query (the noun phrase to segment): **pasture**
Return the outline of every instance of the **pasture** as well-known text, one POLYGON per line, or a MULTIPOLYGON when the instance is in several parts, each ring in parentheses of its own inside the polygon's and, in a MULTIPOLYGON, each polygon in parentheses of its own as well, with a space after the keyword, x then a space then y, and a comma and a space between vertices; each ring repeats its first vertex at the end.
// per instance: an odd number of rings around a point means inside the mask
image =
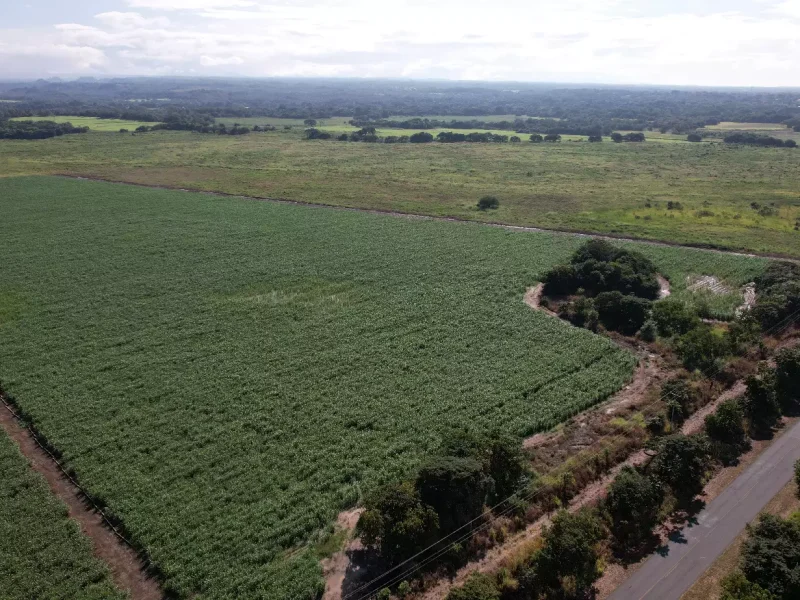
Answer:
MULTIPOLYGON (((33 598, 46 598, 50 600, 121 600, 125 597, 113 585, 106 565, 92 556, 91 544, 74 521, 68 518, 66 506, 53 495, 43 477, 32 470, 13 442, 0 430, 0 515, 0 560, 3 566, 0 570, 0 596, 5 600, 29 600, 33 598)), ((0 312, 0 330, 2 330, 2 312, 0 312)))
POLYGON ((301 127, 236 137, 163 131, 134 136, 97 132, 38 141, 4 140, 0 145, 0 175, 59 174, 100 177, 115 180, 263 197, 277 197, 333 205, 397 211, 646 238, 687 244, 709 244, 744 250, 800 256, 800 234, 795 229, 800 219, 800 151, 782 148, 732 147, 719 143, 584 143, 564 141, 558 144, 378 144, 303 140, 301 127), (474 209, 479 197, 489 193, 500 198, 499 210, 481 212, 474 209), (753 208, 753 203, 770 208, 764 212, 753 208))
MULTIPOLYGON (((4 259, 0 265, 0 378, 88 489, 117 515, 166 576, 166 590, 192 598, 260 597, 280 599, 312 598, 320 589, 319 555, 337 511, 354 505, 373 485, 408 474, 451 426, 499 427, 521 435, 547 428, 608 396, 629 380, 635 360, 606 339, 530 310, 522 301, 523 292, 550 266, 567 258, 582 241, 574 236, 513 231, 471 224, 430 221, 111 184, 42 177, 0 178, 0 234, 4 241, 4 259)), ((654 260, 681 295, 689 274, 714 274, 734 287, 752 279, 765 261, 696 250, 634 245, 654 260)))
POLYGON ((127 129, 131 131, 142 125, 149 126, 156 124, 151 122, 132 121, 117 119, 103 119, 95 117, 69 116, 62 116, 27 117, 21 117, 10 119, 18 121, 37 121, 42 120, 53 121, 57 123, 63 123, 68 122, 77 127, 89 127, 91 131, 108 132, 119 132, 120 129, 127 129))

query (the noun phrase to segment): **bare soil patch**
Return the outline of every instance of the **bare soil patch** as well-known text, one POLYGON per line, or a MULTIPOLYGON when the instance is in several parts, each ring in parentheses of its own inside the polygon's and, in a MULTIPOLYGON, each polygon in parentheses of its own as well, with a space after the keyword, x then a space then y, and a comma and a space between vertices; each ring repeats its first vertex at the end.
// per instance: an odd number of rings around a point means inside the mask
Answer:
POLYGON ((18 446, 34 470, 43 475, 52 491, 67 507, 69 517, 76 521, 85 535, 91 540, 94 554, 108 565, 114 582, 117 587, 129 593, 132 600, 160 600, 164 596, 157 582, 147 573, 144 565, 135 551, 121 540, 106 524, 102 515, 92 508, 85 495, 66 477, 58 464, 37 442, 30 430, 22 426, 16 418, 12 408, 0 396, 0 425, 6 433, 18 446))

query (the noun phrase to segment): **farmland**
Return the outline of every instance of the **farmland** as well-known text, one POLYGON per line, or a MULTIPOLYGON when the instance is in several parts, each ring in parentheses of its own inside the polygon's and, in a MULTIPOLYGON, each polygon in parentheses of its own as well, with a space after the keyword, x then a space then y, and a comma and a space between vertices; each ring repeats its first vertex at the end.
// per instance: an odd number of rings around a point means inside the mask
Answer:
POLYGON ((91 131, 116 132, 123 128, 132 131, 138 127, 144 125, 152 125, 155 123, 149 122, 136 121, 117 119, 108 119, 93 117, 71 116, 62 116, 29 117, 22 117, 11 120, 25 121, 26 120, 46 120, 53 121, 57 123, 64 123, 68 122, 77 127, 89 127, 91 131))
POLYGON ((66 507, 53 496, 44 479, 32 470, 15 445, 4 433, 0 432, 0 479, 3 483, 0 494, 0 555, 3 567, 0 571, 0 588, 3 598, 9 600, 27 600, 31 598, 96 600, 121 599, 125 597, 113 587, 106 565, 93 557, 89 540, 83 536, 77 524, 68 518, 66 507))
MULTIPOLYGON (((355 505, 365 491, 410 472, 450 427, 466 424, 523 435, 547 428, 611 394, 630 377, 635 359, 603 338, 527 309, 521 295, 550 266, 565 259, 581 242, 575 237, 369 214, 44 177, 0 179, 4 259, 0 267, 0 378, 90 491, 115 513, 162 571, 168 588, 182 597, 216 598, 229 597, 310 598, 320 590, 319 549, 338 510, 355 505)), ((735 287, 752 279, 765 261, 694 250, 634 245, 653 259, 681 296, 688 275, 713 274, 735 287)))
MULTIPOLYGON (((745 250, 800 256, 796 225, 800 216, 800 154, 790 149, 732 147, 719 143, 679 143, 671 133, 661 137, 672 143, 592 144, 565 141, 559 144, 371 144, 302 140, 302 127, 234 137, 163 131, 134 136, 98 132, 40 141, 9 141, 0 145, 0 175, 63 174, 100 177, 113 180, 264 197, 279 197, 331 205, 388 210, 655 239, 687 244, 710 244, 745 250), (475 209, 477 199, 488 192, 500 198, 499 210, 480 212, 475 209), (769 207, 760 213, 753 205, 769 207)), ((256 124, 271 123, 269 118, 254 118, 256 124)), ((231 124, 244 119, 220 119, 231 124)))

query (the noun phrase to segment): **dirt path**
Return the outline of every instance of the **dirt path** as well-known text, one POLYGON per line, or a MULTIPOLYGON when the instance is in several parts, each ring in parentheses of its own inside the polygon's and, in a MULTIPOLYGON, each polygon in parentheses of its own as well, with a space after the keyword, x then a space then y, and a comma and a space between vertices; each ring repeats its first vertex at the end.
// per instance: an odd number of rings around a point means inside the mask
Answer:
POLYGON ((659 283, 660 288, 659 293, 659 298, 662 299, 667 297, 671 295, 671 291, 670 282, 660 274, 656 276, 659 283))
POLYGON ((322 561, 323 574, 326 582, 325 592, 321 600, 341 600, 343 593, 343 586, 348 572, 352 567, 351 557, 353 553, 362 550, 363 546, 359 539, 352 539, 352 534, 364 509, 359 507, 340 513, 337 518, 336 530, 347 532, 347 539, 342 549, 334 554, 329 558, 322 561))
POLYGON ((394 210, 374 209, 333 205, 283 198, 248 196, 236 194, 184 188, 176 186, 156 185, 128 182, 95 176, 82 176, 66 173, 53 175, 67 179, 95 181, 156 189, 179 191, 250 200, 281 203, 312 207, 403 217, 446 222, 457 222, 496 227, 517 231, 547 233, 601 239, 612 241, 636 242, 661 247, 681 247, 721 254, 746 257, 776 258, 800 264, 800 259, 778 253, 748 253, 709 247, 699 244, 683 244, 648 238, 635 238, 610 234, 600 234, 584 230, 562 229, 512 225, 500 222, 480 221, 459 217, 441 217, 394 210))
POLYGON ((0 397, 0 426, 17 445, 34 470, 44 476, 52 491, 67 507, 69 516, 78 523, 82 531, 91 541, 95 555, 108 565, 115 585, 120 589, 129 593, 132 600, 160 600, 163 596, 158 583, 145 572, 144 566, 136 552, 122 541, 106 524, 102 515, 91 508, 85 496, 64 474, 54 459, 38 444, 29 430, 21 425, 12 412, 12 408, 0 397))
POLYGON ((556 313, 549 309, 541 306, 541 299, 543 294, 544 284, 540 283, 535 286, 527 289, 522 300, 531 308, 543 312, 551 316, 557 317, 556 313))
POLYGON ((746 390, 746 385, 743 380, 739 380, 729 389, 724 392, 715 400, 691 415, 684 423, 681 430, 683 434, 688 435, 698 433, 704 427, 705 417, 713 413, 721 403, 740 396, 744 394, 746 390))

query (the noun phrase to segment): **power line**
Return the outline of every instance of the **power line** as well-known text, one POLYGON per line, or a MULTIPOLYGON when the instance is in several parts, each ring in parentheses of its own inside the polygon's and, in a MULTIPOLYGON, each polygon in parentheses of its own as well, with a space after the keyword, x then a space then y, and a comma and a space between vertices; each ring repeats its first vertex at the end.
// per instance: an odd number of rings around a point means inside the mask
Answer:
MULTIPOLYGON (((491 524, 514 508, 513 505, 496 515, 491 514, 499 507, 517 497, 529 501, 544 490, 540 489, 523 496, 518 496, 518 491, 489 509, 489 520, 474 529, 470 529, 467 534, 452 542, 448 542, 445 547, 421 563, 413 565, 410 569, 397 576, 393 577, 391 581, 384 583, 384 587, 389 587, 438 558, 455 545, 474 535, 491 524)), ((468 527, 477 521, 485 518, 486 512, 482 514, 448 534, 414 555, 343 596, 341 600, 347 600, 356 594, 370 587, 375 583, 443 542, 448 538, 468 527)), ((800 313, 800 308, 765 331, 763 335, 771 335, 784 332, 792 325, 794 317, 800 313)), ((661 397, 639 408, 640 412, 658 403, 675 396, 676 392, 661 397)), ((703 379, 711 379, 720 373, 724 367, 719 366, 711 374, 701 373, 703 379)), ((620 433, 612 436, 601 436, 595 443, 599 443, 605 439, 612 441, 623 437, 620 433)), ((360 599, 368 598, 372 592, 369 592, 360 599)))

